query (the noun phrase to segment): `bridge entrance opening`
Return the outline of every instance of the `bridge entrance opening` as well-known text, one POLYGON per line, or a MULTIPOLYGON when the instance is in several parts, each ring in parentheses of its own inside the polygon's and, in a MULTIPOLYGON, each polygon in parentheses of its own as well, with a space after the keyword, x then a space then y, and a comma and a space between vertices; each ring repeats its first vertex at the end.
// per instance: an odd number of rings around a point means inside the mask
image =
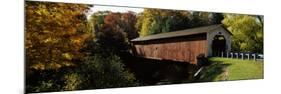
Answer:
POLYGON ((225 52, 226 50, 226 40, 224 36, 222 35, 216 35, 213 40, 212 43, 212 48, 213 56, 217 56, 220 55, 221 52, 225 52))

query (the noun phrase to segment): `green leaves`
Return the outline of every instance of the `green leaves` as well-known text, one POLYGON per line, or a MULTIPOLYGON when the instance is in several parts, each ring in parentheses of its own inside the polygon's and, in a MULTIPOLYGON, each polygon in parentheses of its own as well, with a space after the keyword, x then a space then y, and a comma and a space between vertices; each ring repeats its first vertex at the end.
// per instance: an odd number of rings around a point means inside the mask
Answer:
POLYGON ((95 54, 95 55, 88 58, 87 59, 85 62, 85 64, 80 67, 84 70, 80 73, 84 75, 84 79, 88 79, 84 83, 87 88, 103 88, 120 87, 135 86, 136 84, 136 79, 133 74, 128 72, 124 67, 124 65, 121 60, 120 57, 111 53, 105 57, 102 55, 98 53, 95 54))
POLYGON ((207 25, 216 24, 220 24, 220 23, 223 18, 222 14, 218 13, 199 12, 189 11, 170 10, 158 9, 144 9, 144 11, 143 12, 138 14, 137 18, 137 22, 136 26, 138 31, 140 35, 140 37, 148 36, 149 35, 167 32, 180 30, 189 28, 207 25))
POLYGON ((70 74, 66 74, 64 77, 65 81, 64 84, 66 85, 63 86, 63 90, 76 90, 81 89, 81 85, 83 81, 82 79, 83 79, 81 75, 82 74, 74 73, 68 73, 70 74))
POLYGON ((137 29, 140 30, 139 33, 141 37, 154 34, 166 32, 169 32, 170 30, 171 22, 172 24, 171 20, 172 12, 174 11, 168 10, 151 9, 145 9, 143 13, 138 16, 139 20, 138 18, 137 27, 142 29, 137 29))
POLYGON ((263 53, 263 27, 261 22, 257 16, 246 15, 230 14, 225 14, 225 19, 223 20, 223 24, 233 33, 232 42, 232 49, 235 51, 254 52, 263 53))

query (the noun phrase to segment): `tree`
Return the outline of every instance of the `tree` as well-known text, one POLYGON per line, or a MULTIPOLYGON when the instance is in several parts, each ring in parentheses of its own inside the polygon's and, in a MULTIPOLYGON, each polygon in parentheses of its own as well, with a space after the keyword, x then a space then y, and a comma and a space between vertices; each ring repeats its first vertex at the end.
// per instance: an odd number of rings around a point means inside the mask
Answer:
POLYGON ((224 18, 223 23, 227 28, 229 30, 233 33, 232 42, 233 50, 236 51, 252 52, 263 53, 263 24, 256 16, 235 14, 225 14, 225 20, 224 18))
POLYGON ((79 85, 81 81, 81 76, 72 71, 73 67, 77 67, 81 62, 84 58, 85 54, 80 51, 85 46, 85 42, 91 38, 91 33, 92 29, 90 25, 87 21, 86 14, 91 6, 90 5, 78 4, 57 3, 45 2, 40 2, 26 1, 25 10, 26 14, 25 27, 25 34, 26 68, 26 86, 27 92, 37 92, 52 91, 71 90, 80 89, 79 85))
POLYGON ((26 14, 26 24, 25 29, 26 35, 25 42, 27 69, 33 69, 37 70, 56 69, 66 66, 71 66, 76 64, 73 61, 81 59, 84 55, 78 51, 84 46, 84 42, 90 37, 90 30, 89 30, 85 13, 89 10, 90 5, 74 4, 59 3, 43 2, 36 2, 28 1, 25 6, 26 14))
POLYGON ((167 32, 180 30, 190 28, 207 25, 218 24, 220 24, 223 18, 222 14, 218 13, 199 12, 189 11, 174 10, 154 9, 144 9, 144 11, 143 12, 138 14, 137 19, 137 23, 136 27, 139 29, 137 29, 141 37, 149 35, 167 32))
POLYGON ((101 11, 92 14, 90 21, 94 27, 95 33, 94 41, 89 41, 91 42, 87 44, 91 44, 93 45, 88 45, 87 49, 91 51, 91 55, 84 61, 84 64, 80 65, 81 73, 85 79, 83 86, 86 88, 107 88, 116 87, 133 86, 137 85, 136 80, 133 74, 129 73, 125 67, 124 62, 121 58, 122 55, 119 53, 127 52, 129 48, 129 40, 137 37, 136 27, 135 29, 136 18, 135 14, 132 12, 121 13, 117 13, 106 11, 101 11))
POLYGON ((208 25, 217 24, 221 24, 221 22, 223 19, 223 15, 220 13, 203 12, 202 12, 192 12, 192 16, 190 22, 191 27, 205 26, 208 25))
POLYGON ((211 19, 211 24, 222 24, 222 19, 223 21, 224 17, 222 13, 210 13, 212 14, 211 19))
POLYGON ((104 46, 101 48, 107 52, 105 53, 113 52, 111 51, 118 53, 123 51, 127 51, 129 48, 129 40, 138 37, 138 34, 135 27, 136 21, 136 15, 132 12, 123 13, 103 12, 97 12, 97 15, 96 13, 92 14, 91 20, 95 29, 95 34, 96 38, 95 39, 97 43, 101 46, 104 46))
POLYGON ((170 28, 171 31, 175 31, 184 29, 192 27, 191 26, 190 21, 192 20, 191 13, 192 12, 186 11, 179 11, 177 10, 173 12, 173 15, 172 15, 170 20, 172 21, 170 28))
POLYGON ((122 14, 121 19, 122 23, 121 21, 122 25, 121 23, 122 26, 121 26, 127 34, 127 38, 130 40, 135 38, 139 36, 137 32, 136 27, 135 27, 137 19, 136 18, 136 14, 134 12, 130 12, 130 11, 126 13, 124 13, 122 14))
POLYGON ((174 21, 173 16, 174 10, 170 10, 152 9, 144 9, 144 11, 138 15, 137 25, 139 32, 140 36, 145 36, 153 34, 161 33, 165 32, 169 32, 174 21))

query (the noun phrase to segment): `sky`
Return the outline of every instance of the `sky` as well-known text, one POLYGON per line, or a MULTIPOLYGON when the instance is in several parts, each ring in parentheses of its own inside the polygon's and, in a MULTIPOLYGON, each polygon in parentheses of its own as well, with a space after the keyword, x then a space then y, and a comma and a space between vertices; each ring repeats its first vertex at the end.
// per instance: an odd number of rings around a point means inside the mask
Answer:
POLYGON ((110 6, 106 6, 94 5, 91 9, 91 13, 93 13, 99 11, 105 11, 120 12, 125 12, 132 11, 138 13, 143 11, 143 8, 136 8, 122 7, 110 6))
POLYGON ((105 11, 120 12, 122 13, 130 11, 137 13, 141 12, 145 9, 141 8, 134 8, 124 7, 108 6, 94 5, 93 8, 92 6, 90 10, 87 14, 87 18, 89 18, 91 14, 96 12, 99 11, 105 11))

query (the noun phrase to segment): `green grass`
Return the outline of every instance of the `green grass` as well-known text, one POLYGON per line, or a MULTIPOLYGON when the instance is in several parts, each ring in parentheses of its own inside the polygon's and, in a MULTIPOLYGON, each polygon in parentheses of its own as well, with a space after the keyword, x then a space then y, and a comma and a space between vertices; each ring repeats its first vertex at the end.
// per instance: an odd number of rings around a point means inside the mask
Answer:
POLYGON ((206 67, 199 80, 200 81, 219 81, 234 80, 253 79, 262 79, 263 77, 263 62, 261 61, 247 60, 233 59, 227 58, 223 58, 214 57, 209 59, 211 62, 212 60, 212 65, 206 67))

